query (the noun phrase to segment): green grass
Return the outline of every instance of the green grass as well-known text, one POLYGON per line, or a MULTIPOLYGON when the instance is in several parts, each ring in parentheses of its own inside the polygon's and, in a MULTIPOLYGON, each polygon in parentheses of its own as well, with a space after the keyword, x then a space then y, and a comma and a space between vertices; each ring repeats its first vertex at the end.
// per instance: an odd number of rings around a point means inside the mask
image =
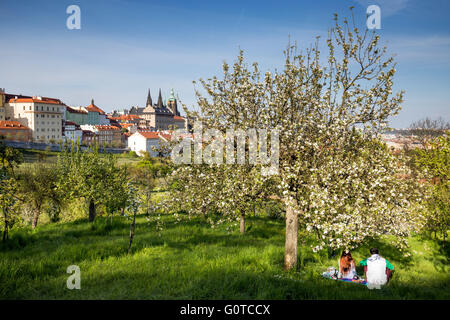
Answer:
MULTIPOLYGON (((51 163, 56 163, 59 152, 45 150, 23 149, 17 149, 23 154, 24 163, 32 163, 36 162, 51 163)), ((134 164, 138 163, 141 159, 140 157, 133 157, 126 153, 121 154, 114 154, 117 158, 117 162, 119 165, 128 164, 134 164)), ((100 154, 100 156, 104 156, 104 154, 100 154)))
MULTIPOLYGON (((410 239, 412 257, 406 259, 390 246, 382 243, 376 243, 382 253, 397 268, 392 281, 382 290, 369 290, 364 286, 323 279, 320 274, 329 266, 337 266, 337 258, 330 259, 325 255, 315 254, 306 247, 300 247, 299 270, 283 272, 284 234, 283 221, 264 218, 253 218, 248 220, 248 232, 241 236, 237 231, 238 227, 225 224, 211 229, 200 218, 177 223, 172 216, 163 216, 164 227, 162 231, 157 231, 155 222, 150 223, 141 215, 137 220, 137 229, 131 255, 127 254, 129 223, 125 218, 116 217, 111 226, 104 217, 91 224, 85 221, 44 225, 33 231, 16 231, 8 244, 0 246, 0 299, 7 299, 446 299, 450 298, 448 255, 435 241, 416 238, 410 239), (81 290, 70 290, 66 288, 66 281, 69 275, 65 271, 69 265, 78 265, 81 270, 81 290), (226 231, 231 226, 232 232, 226 231)), ((367 256, 368 247, 364 247, 353 252, 354 258, 359 261, 367 256)))

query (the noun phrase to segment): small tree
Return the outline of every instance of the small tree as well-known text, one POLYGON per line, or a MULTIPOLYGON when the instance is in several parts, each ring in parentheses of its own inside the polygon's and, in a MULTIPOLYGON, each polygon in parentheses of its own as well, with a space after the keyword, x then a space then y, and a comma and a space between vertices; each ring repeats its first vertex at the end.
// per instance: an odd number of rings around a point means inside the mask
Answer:
POLYGON ((40 215, 45 204, 58 205, 60 201, 59 198, 59 194, 57 190, 57 183, 58 179, 56 167, 52 165, 39 164, 32 165, 22 170, 19 175, 19 191, 22 197, 22 201, 26 201, 27 203, 31 203, 33 210, 32 226, 33 230, 37 226, 40 215))
POLYGON ((2 210, 2 214, 0 217, 0 224, 3 228, 2 241, 4 242, 9 239, 9 231, 12 227, 20 218, 16 209, 16 205, 18 201, 16 195, 17 189, 16 180, 13 178, 8 178, 8 175, 4 171, 0 171, 0 209, 2 210))
POLYGON ((70 199, 75 198, 82 198, 86 200, 88 204, 89 220, 91 223, 95 218, 97 205, 104 204, 112 206, 110 209, 114 210, 121 205, 122 201, 116 202, 113 198, 115 193, 123 191, 123 185, 127 180, 122 180, 125 168, 119 168, 116 162, 116 158, 111 154, 100 155, 97 148, 92 148, 85 152, 81 151, 78 145, 72 144, 71 148, 65 145, 61 154, 58 158, 58 167, 60 180, 58 182, 58 187, 63 194, 70 199))
POLYGON ((417 121, 416 121, 411 124, 409 128, 409 132, 414 135, 420 140, 423 145, 429 142, 433 139, 444 134, 446 130, 450 130, 450 122, 445 121, 442 117, 436 119, 432 119, 428 117, 417 121))
POLYGON ((136 215, 139 208, 140 203, 138 199, 138 195, 137 190, 134 186, 132 182, 131 181, 128 185, 128 190, 127 194, 128 202, 127 211, 132 214, 130 226, 129 244, 128 247, 128 254, 130 254, 131 250, 132 243, 134 238, 135 230, 136 215))
POLYGON ((435 234, 440 233, 445 241, 447 235, 450 227, 450 184, 449 180, 450 174, 450 131, 447 131, 447 134, 438 138, 426 145, 426 148, 417 150, 416 161, 422 171, 423 176, 426 178, 430 193, 426 201, 426 206, 428 210, 427 217, 427 223, 426 227, 435 234))
POLYGON ((138 165, 129 169, 129 173, 131 177, 135 184, 135 187, 139 189, 139 193, 142 194, 143 204, 145 208, 145 212, 148 216, 151 205, 151 197, 154 188, 156 184, 155 180, 157 173, 152 163, 147 161, 141 161, 138 165))
POLYGON ((13 148, 5 146, 0 139, 0 209, 2 212, 0 219, 0 224, 3 228, 2 242, 5 242, 9 237, 9 231, 15 223, 19 220, 19 216, 16 207, 18 201, 17 192, 17 183, 15 171, 16 167, 23 162, 23 156, 19 151, 13 148))

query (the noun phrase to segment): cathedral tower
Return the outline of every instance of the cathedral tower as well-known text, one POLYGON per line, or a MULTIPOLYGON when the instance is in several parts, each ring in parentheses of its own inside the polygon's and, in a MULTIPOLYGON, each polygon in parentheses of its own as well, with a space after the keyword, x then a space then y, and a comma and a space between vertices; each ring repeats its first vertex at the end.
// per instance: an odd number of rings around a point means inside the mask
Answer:
POLYGON ((168 101, 167 106, 171 111, 174 115, 178 115, 179 117, 179 113, 177 109, 177 101, 174 95, 174 93, 173 88, 170 93, 170 96, 168 101))
POLYGON ((151 96, 150 92, 150 88, 148 91, 147 103, 146 106, 151 106, 153 105, 151 96))

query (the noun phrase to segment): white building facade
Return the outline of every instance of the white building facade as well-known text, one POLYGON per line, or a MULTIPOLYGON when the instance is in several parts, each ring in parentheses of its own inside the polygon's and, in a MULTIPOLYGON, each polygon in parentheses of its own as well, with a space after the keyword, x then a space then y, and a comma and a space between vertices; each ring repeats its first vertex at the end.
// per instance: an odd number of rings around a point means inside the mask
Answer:
POLYGON ((151 157, 156 157, 160 155, 160 154, 152 149, 152 147, 160 148, 162 142, 166 141, 170 138, 168 136, 159 132, 137 132, 133 134, 128 138, 128 147, 131 151, 135 151, 138 155, 143 156, 148 151, 151 157))
POLYGON ((58 141, 62 140, 62 124, 63 118, 62 109, 64 105, 60 100, 56 99, 40 97, 34 97, 30 98, 23 98, 11 99, 5 104, 6 120, 15 120, 28 127, 32 130, 32 140, 34 141, 43 142, 58 141))
POLYGON ((65 140, 68 140, 76 142, 82 143, 82 138, 83 130, 80 128, 81 127, 73 122, 67 121, 65 124, 64 132, 64 136, 65 140))

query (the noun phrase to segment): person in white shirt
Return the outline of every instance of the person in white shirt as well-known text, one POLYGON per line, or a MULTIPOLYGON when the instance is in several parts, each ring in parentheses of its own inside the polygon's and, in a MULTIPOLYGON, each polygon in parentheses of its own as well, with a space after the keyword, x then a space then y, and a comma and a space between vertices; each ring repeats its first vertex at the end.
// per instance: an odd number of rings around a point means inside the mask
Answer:
POLYGON ((376 248, 371 248, 370 251, 371 257, 361 261, 359 265, 364 266, 365 277, 368 289, 381 289, 381 286, 387 284, 390 279, 392 275, 392 271, 394 270, 394 266, 388 261, 384 258, 379 255, 379 250, 376 248))

